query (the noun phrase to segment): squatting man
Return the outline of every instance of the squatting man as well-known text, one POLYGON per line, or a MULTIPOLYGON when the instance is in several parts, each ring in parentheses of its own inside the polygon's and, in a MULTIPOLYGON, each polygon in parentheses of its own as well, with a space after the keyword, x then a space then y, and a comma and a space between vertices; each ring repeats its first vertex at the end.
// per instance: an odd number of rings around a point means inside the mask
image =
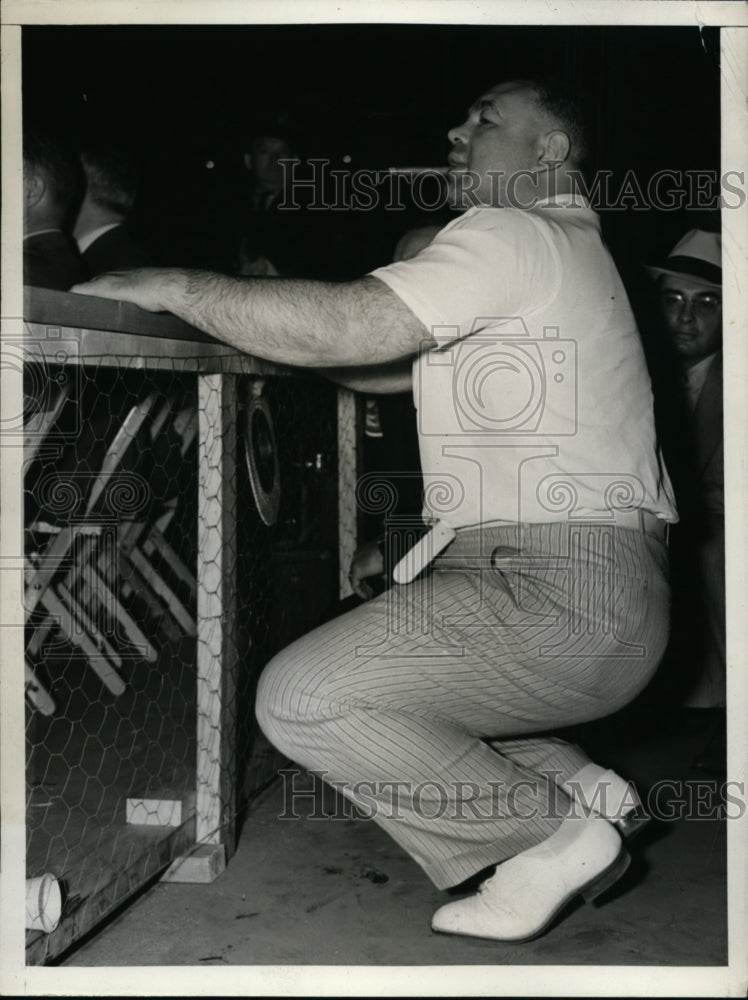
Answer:
POLYGON ((426 517, 433 529, 399 568, 393 589, 298 640, 270 661, 259 682, 256 709, 260 725, 273 743, 295 761, 337 783, 354 802, 361 782, 375 789, 374 818, 444 890, 496 865, 480 891, 439 907, 432 919, 433 930, 512 942, 541 935, 577 895, 592 901, 623 875, 630 859, 623 841, 644 820, 627 782, 547 732, 605 716, 629 702, 650 681, 666 645, 669 597, 664 525, 677 519, 667 477, 657 457, 650 384, 638 332, 618 273, 601 239, 598 216, 572 192, 568 175, 582 164, 587 140, 573 102, 547 82, 515 80, 492 87, 471 106, 464 122, 449 132, 452 184, 469 172, 476 205, 450 223, 419 254, 346 284, 226 276, 174 269, 145 269, 109 275, 77 287, 77 292, 132 302, 150 311, 168 311, 246 353, 289 365, 323 368, 352 388, 369 392, 398 391, 412 384, 418 415, 426 517), (432 808, 408 793, 428 783, 449 798, 463 782, 478 789, 473 810, 432 808), (496 787, 515 790, 496 808, 491 798, 496 787), (392 786, 398 789, 398 810, 385 798, 392 786))

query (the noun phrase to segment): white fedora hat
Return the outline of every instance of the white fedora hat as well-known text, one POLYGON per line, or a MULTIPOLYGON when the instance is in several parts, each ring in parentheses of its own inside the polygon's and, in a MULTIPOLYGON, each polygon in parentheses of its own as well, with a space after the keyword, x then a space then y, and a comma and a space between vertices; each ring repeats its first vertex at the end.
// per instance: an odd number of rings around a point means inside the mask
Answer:
POLYGON ((676 245, 660 266, 646 266, 646 270, 654 277, 664 274, 687 275, 709 283, 722 285, 722 269, 721 265, 722 251, 721 234, 695 229, 688 232, 676 245))

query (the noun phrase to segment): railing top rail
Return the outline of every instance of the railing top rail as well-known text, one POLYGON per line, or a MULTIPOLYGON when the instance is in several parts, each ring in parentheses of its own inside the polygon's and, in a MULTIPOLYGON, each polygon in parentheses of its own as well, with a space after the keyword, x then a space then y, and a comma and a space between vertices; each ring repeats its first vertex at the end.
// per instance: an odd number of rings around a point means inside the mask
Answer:
POLYGON ((227 345, 170 315, 147 312, 129 303, 28 286, 24 290, 24 355, 28 362, 59 363, 60 347, 64 344, 64 363, 142 369, 273 375, 291 374, 293 370, 253 357, 227 345))

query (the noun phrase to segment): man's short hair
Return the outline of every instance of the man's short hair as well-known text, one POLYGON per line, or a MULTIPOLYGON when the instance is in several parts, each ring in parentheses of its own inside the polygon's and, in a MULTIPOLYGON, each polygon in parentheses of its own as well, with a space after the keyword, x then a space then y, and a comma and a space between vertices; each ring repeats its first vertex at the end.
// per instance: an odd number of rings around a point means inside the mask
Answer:
POLYGON ((100 206, 126 216, 131 212, 136 198, 139 182, 139 170, 134 156, 126 150, 111 148, 90 148, 82 151, 81 158, 87 181, 87 194, 91 201, 100 206))
POLYGON ((571 141, 572 147, 571 155, 574 161, 581 164, 590 156, 591 144, 588 110, 588 95, 577 85, 571 86, 562 79, 550 76, 539 76, 516 81, 533 90, 536 95, 539 106, 555 118, 567 133, 571 141))
POLYGON ((82 185, 82 175, 79 162, 75 154, 61 139, 50 132, 35 126, 25 126, 23 134, 23 148, 24 170, 29 173, 43 173, 49 191, 54 201, 61 206, 68 208, 72 206, 80 194, 82 185))

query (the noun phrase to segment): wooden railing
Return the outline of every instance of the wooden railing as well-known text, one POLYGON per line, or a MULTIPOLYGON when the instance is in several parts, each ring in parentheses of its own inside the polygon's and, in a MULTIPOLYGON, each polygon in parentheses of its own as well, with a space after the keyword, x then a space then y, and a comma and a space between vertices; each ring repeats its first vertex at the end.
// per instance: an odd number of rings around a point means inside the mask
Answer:
MULTIPOLYGON (((167 861, 172 861, 167 876, 177 880, 210 881, 222 870, 234 847, 236 817, 234 813, 236 771, 237 621, 237 386, 239 378, 261 380, 277 377, 309 379, 310 375, 246 356, 168 315, 147 313, 129 304, 47 290, 25 288, 24 360, 31 370, 95 371, 99 369, 187 374, 194 373, 197 383, 196 460, 197 464, 196 585, 196 658, 197 746, 193 845, 186 850, 184 833, 171 839, 180 856, 166 857, 162 845, 136 880, 125 879, 129 893, 167 861)), ((340 389, 337 398, 337 448, 339 597, 350 594, 346 571, 356 546, 356 511, 357 435, 356 406, 352 394, 340 389)), ((42 962, 60 952, 123 899, 116 890, 92 908, 90 920, 74 916, 50 935, 32 935, 28 961, 42 962)), ((37 602, 55 567, 44 575, 43 563, 27 572, 27 605, 37 602)), ((27 456, 38 455, 44 426, 52 426, 54 413, 39 414, 26 440, 27 456)), ((36 707, 44 704, 42 689, 36 707)))

